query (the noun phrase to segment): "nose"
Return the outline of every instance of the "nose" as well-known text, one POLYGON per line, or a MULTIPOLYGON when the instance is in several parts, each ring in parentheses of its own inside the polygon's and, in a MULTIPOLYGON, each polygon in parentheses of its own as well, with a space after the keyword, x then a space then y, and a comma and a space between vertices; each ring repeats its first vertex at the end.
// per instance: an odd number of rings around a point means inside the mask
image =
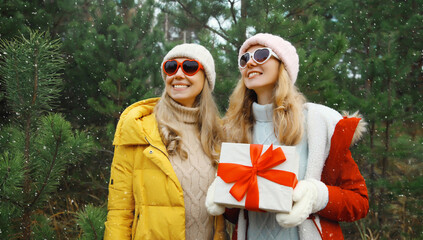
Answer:
POLYGON ((180 79, 185 77, 185 75, 182 70, 182 66, 180 66, 177 71, 174 75, 174 78, 180 79))
POLYGON ((254 66, 258 64, 254 61, 252 56, 250 56, 249 60, 247 62, 247 66, 254 66))

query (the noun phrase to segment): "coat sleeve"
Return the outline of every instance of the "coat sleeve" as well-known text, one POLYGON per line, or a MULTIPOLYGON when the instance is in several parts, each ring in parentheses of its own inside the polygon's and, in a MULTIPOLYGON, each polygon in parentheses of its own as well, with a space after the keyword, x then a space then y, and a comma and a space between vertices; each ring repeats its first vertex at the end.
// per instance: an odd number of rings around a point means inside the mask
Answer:
POLYGON ((349 147, 356 127, 360 119, 354 118, 347 118, 342 120, 336 125, 334 133, 331 140, 331 148, 322 173, 322 181, 328 186, 329 198, 327 206, 317 214, 323 217, 335 221, 355 221, 365 217, 369 209, 369 205, 367 189, 365 181, 359 170, 357 165, 352 157, 349 147))
POLYGON ((132 228, 131 228, 134 216, 134 210, 135 204, 133 194, 132 178, 135 146, 126 146, 121 145, 116 146, 113 160, 111 168, 111 175, 109 185, 108 208, 107 220, 105 224, 106 228, 104 238, 105 240, 118 239, 131 239, 132 228))

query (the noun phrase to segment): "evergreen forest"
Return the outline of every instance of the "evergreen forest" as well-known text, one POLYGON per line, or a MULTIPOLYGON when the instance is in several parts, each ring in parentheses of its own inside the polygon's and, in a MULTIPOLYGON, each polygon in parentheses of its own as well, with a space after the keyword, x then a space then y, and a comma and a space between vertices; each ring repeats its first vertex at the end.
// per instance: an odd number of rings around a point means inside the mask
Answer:
POLYGON ((423 239, 423 62, 423 0, 331 0, 323 1, 301 0, 295 1, 277 0, 14 0, 0 0, 0 239, 102 239, 107 211, 108 184, 114 149, 112 143, 115 129, 121 112, 133 102, 160 95, 164 85, 160 72, 160 64, 165 54, 174 46, 184 42, 201 44, 210 50, 215 60, 217 77, 214 95, 222 117, 227 107, 229 96, 240 77, 237 65, 238 50, 245 39, 259 32, 268 32, 289 40, 297 49, 300 59, 300 70, 296 84, 309 101, 326 105, 339 111, 360 112, 368 123, 364 138, 350 149, 367 183, 370 201, 370 211, 366 218, 355 222, 341 224, 346 239, 423 239))

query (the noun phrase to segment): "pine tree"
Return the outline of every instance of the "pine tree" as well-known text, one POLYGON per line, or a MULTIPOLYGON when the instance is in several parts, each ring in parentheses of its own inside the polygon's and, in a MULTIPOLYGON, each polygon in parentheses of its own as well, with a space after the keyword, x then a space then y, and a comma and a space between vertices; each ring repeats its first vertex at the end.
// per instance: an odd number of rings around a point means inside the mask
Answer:
POLYGON ((38 29, 44 31, 49 31, 55 38, 57 34, 61 33, 66 26, 66 22, 75 12, 75 6, 81 0, 54 1, 42 1, 20 0, 16 0, 12 1, 2 1, 0 4, 0 39, 10 39, 17 36, 22 32, 26 32, 28 29, 38 29))
POLYGON ((53 238, 53 231, 49 225, 49 220, 43 210, 46 204, 56 191, 66 169, 69 165, 75 163, 91 149, 92 143, 85 134, 77 131, 73 132, 69 122, 60 114, 51 113, 57 105, 57 99, 62 87, 61 72, 64 63, 60 51, 60 44, 58 40, 51 40, 49 34, 34 31, 30 31, 29 37, 22 36, 17 39, 9 41, 2 41, 0 45, 2 61, 0 71, 5 92, 5 96, 9 110, 14 116, 7 126, 2 126, 0 130, 0 172, 2 177, 0 181, 0 238, 5 239, 13 238, 22 239, 37 239, 42 236, 46 238, 53 238))
POLYGON ((337 66, 337 84, 339 89, 344 89, 340 95, 344 100, 339 103, 350 109, 358 106, 369 123, 369 133, 363 144, 359 148, 360 156, 357 160, 361 164, 360 168, 368 181, 369 192, 372 210, 370 216, 366 219, 371 229, 383 229, 383 237, 388 238, 399 238, 400 235, 415 238, 421 237, 421 224, 416 224, 416 220, 422 213, 416 214, 416 204, 421 203, 421 194, 414 191, 412 186, 422 182, 422 178, 416 177, 422 174, 422 168, 417 164, 422 158, 413 153, 422 151, 421 139, 423 86, 422 82, 423 76, 422 65, 423 59, 421 50, 423 46, 422 35, 417 33, 423 21, 421 14, 423 6, 416 1, 402 2, 373 0, 364 2, 353 2, 349 1, 337 2, 329 12, 332 17, 327 21, 335 30, 344 33, 349 39, 349 48, 344 54, 341 61, 337 66), (403 205, 403 212, 399 215, 394 209, 403 205), (412 164, 415 172, 409 171, 405 166, 412 164))
POLYGON ((105 227, 104 223, 105 223, 107 215, 107 208, 95 207, 91 205, 87 205, 84 210, 77 213, 77 223, 80 227, 83 232, 82 236, 81 236, 80 240, 99 240, 103 239, 105 227))
POLYGON ((92 127, 99 131, 98 136, 110 150, 115 126, 120 115, 124 108, 137 101, 159 95, 163 85, 160 73, 160 64, 163 57, 163 50, 162 45, 163 33, 155 27, 154 4, 152 0, 137 1, 129 0, 125 1, 103 0, 87 3, 84 7, 84 11, 79 12, 80 16, 72 21, 64 37, 64 49, 68 54, 69 65, 65 72, 65 84, 66 88, 63 101, 64 107, 68 108, 68 114, 72 121, 84 127, 92 127))
MULTIPOLYGON (((0 39, 5 39, 10 40, 18 36, 22 33, 28 34, 28 29, 37 29, 40 31, 47 31, 54 37, 59 37, 67 26, 67 22, 75 12, 77 4, 79 0, 55 1, 43 1, 21 0, 16 0, 12 1, 0 1, 0 39)), ((6 101, 0 97, 0 117, 0 124, 7 121, 8 116, 12 114, 6 111, 6 101)), ((0 86, 0 95, 4 90, 2 86, 0 86)))

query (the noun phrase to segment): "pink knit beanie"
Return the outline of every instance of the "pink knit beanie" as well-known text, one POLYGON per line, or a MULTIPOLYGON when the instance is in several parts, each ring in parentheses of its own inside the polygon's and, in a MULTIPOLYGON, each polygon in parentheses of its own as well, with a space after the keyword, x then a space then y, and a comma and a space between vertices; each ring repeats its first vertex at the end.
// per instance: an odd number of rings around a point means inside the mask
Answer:
POLYGON ((278 36, 267 33, 259 33, 247 39, 243 44, 240 49, 238 58, 248 50, 251 46, 258 45, 262 45, 269 48, 281 59, 284 64, 290 78, 293 84, 295 84, 297 77, 299 69, 299 58, 295 47, 289 42, 278 36))

